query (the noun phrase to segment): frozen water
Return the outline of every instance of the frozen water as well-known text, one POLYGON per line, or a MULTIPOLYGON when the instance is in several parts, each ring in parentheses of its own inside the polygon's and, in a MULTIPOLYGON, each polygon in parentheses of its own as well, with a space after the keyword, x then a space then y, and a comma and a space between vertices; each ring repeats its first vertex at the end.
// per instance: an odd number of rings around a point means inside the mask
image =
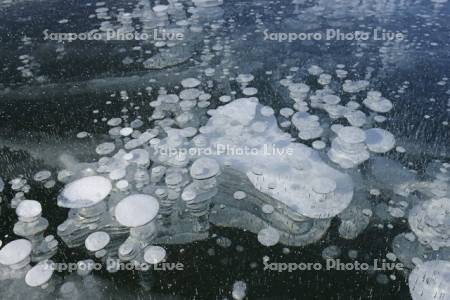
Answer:
MULTIPOLYGON (((231 226, 255 233, 267 261, 275 254, 281 260, 299 256, 297 249, 264 249, 279 243, 298 247, 316 242, 325 236, 324 243, 317 244, 324 258, 339 258, 341 249, 327 244, 356 238, 368 227, 378 241, 389 241, 392 235, 377 238, 388 231, 397 234, 391 248, 375 243, 372 251, 350 250, 348 257, 370 259, 375 252, 391 261, 401 261, 411 270, 410 286, 413 299, 448 299, 449 222, 450 166, 437 161, 423 172, 424 165, 435 157, 446 161, 445 133, 448 122, 445 108, 448 79, 427 56, 440 63, 446 39, 434 39, 446 32, 445 10, 435 1, 414 2, 412 11, 406 10, 404 2, 348 1, 240 1, 200 0, 188 1, 168 0, 121 4, 100 2, 85 4, 95 25, 86 29, 104 36, 109 29, 124 33, 183 33, 183 41, 154 40, 108 43, 108 50, 122 66, 101 73, 112 75, 107 78, 97 78, 90 67, 81 65, 83 82, 53 82, 52 65, 42 59, 48 51, 55 51, 55 60, 66 64, 74 53, 87 56, 75 61, 82 62, 91 59, 86 51, 76 51, 79 43, 54 43, 24 36, 18 48, 23 53, 18 58, 21 64, 17 69, 7 50, 0 93, 13 99, 21 109, 20 98, 47 95, 66 100, 66 94, 77 96, 73 112, 64 115, 64 126, 75 117, 80 124, 69 124, 77 143, 66 145, 59 135, 49 154, 51 165, 17 172, 11 176, 10 157, 6 155, 8 185, 2 199, 2 220, 11 220, 9 208, 15 208, 19 221, 14 224, 14 233, 27 239, 31 245, 13 246, 9 243, 0 250, 0 259, 9 260, 17 255, 12 268, 28 270, 30 260, 38 264, 13 284, 39 286, 37 292, 49 297, 106 299, 106 284, 96 285, 100 281, 91 268, 51 280, 39 261, 56 252, 57 242, 53 236, 43 237, 49 224, 41 215, 42 207, 52 207, 54 188, 66 184, 58 197, 58 205, 69 208, 67 220, 57 228, 59 236, 75 252, 69 256, 62 247, 57 259, 71 259, 80 255, 74 247, 85 245, 89 254, 103 264, 110 257, 136 265, 141 262, 156 264, 168 258, 186 259, 196 240, 214 239, 220 248, 220 264, 228 265, 227 250, 238 256, 254 248, 240 246, 234 235, 224 236, 221 226, 231 226), (403 30, 409 37, 404 41, 326 41, 297 41, 293 43, 274 43, 263 38, 266 29, 283 28, 293 32, 322 30, 329 27, 353 30, 356 18, 361 28, 393 27, 414 20, 414 25, 403 30), (420 68, 436 71, 436 83, 426 81, 415 84, 406 80, 423 78, 405 58, 421 55, 420 68), (62 154, 60 161, 64 168, 60 171, 56 157, 61 145, 85 164, 62 154), (32 84, 22 87, 6 77, 16 72, 32 84), (422 84, 434 94, 422 95, 422 84), (415 133, 417 149, 407 133, 415 133), (95 93, 96 97, 86 98, 85 91, 95 93), (217 225, 213 234, 209 231, 210 223, 217 225), (412 232, 399 233, 409 225, 412 232), (213 153, 190 153, 203 149, 213 153), (98 96, 107 91, 105 102, 98 96), (29 248, 27 256, 17 253, 29 248), (51 179, 56 168, 58 177, 51 179), (175 149, 176 154, 163 152, 175 149), (437 143, 435 137, 445 137, 437 143)), ((372 281, 388 285, 381 290, 403 293, 402 280, 395 279, 408 271, 392 274, 375 272, 373 281, 366 280, 368 294, 376 298, 379 289, 371 288, 372 281)), ((247 296, 247 283, 234 277, 232 290, 221 296, 235 299, 262 298, 257 289, 247 296)), ((8 108, 3 112, 19 129, 31 122, 35 131, 51 128, 47 135, 57 135, 59 127, 43 126, 31 111, 26 122, 9 116, 8 108)), ((146 291, 163 282, 149 272, 135 272, 135 277, 146 291)), ((70 16, 59 16, 56 22, 61 29, 78 29, 75 10, 70 16)), ((20 14, 29 10, 18 1, 12 14, 5 13, 6 23, 28 20, 20 14)), ((40 147, 26 146, 34 158, 43 156, 40 147)), ((203 290, 193 286, 194 297, 204 298, 203 290)), ((293 298, 289 288, 276 297, 293 298)), ((78 72, 75 66, 63 71, 64 76, 78 72)), ((175 290, 180 284, 167 281, 167 288, 175 290)), ((79 261, 78 266, 87 266, 93 260, 79 261)), ((259 266, 256 259, 248 264, 253 269, 259 266)), ((56 103, 66 110, 68 104, 64 101, 56 103)), ((194 270, 193 282, 203 266, 194 270)), ((9 268, 0 267, 0 278, 9 268)), ((112 297, 121 295, 115 286, 112 297)), ((277 292, 267 288, 268 297, 277 292)), ((5 185, 0 178, 0 193, 5 185)), ((92 66, 103 65, 100 59, 92 66)), ((101 47, 105 43, 90 41, 101 47)), ((214 257, 215 248, 207 252, 214 257)), ((50 120, 41 114, 44 123, 50 120)))

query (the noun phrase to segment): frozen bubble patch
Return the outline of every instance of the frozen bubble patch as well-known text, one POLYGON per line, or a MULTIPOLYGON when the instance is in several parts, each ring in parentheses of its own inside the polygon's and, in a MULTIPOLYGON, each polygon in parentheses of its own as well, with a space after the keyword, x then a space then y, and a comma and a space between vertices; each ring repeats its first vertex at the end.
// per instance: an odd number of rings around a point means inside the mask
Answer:
POLYGON ((436 250, 442 247, 450 247, 450 198, 442 198, 440 199, 432 199, 424 202, 414 207, 410 212, 408 220, 412 230, 417 236, 420 242, 431 247, 436 250))

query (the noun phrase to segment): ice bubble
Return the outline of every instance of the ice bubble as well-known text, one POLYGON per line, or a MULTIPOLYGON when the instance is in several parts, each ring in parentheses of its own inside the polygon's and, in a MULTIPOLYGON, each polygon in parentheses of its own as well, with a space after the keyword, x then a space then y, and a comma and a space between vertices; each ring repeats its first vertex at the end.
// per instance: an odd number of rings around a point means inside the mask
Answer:
POLYGON ((338 137, 333 140, 332 143, 331 148, 328 152, 329 158, 334 162, 338 164, 343 168, 352 168, 368 159, 370 156, 369 152, 366 150, 366 146, 363 142, 366 140, 366 136, 365 132, 361 129, 357 127, 349 126, 337 128, 336 129, 338 137))
POLYGON ((129 152, 132 156, 128 161, 130 163, 134 163, 138 165, 144 166, 150 163, 150 157, 148 151, 147 151, 143 149, 135 149, 129 152))
POLYGON ((152 264, 157 264, 165 260, 166 256, 166 250, 163 248, 159 246, 148 246, 144 251, 144 259, 147 263, 152 264))
POLYGON ((361 80, 357 81, 346 80, 343 85, 342 87, 345 92, 350 93, 356 93, 360 92, 364 90, 369 86, 369 82, 365 80, 361 80))
POLYGON ((344 116, 350 124, 351 125, 356 127, 360 127, 367 123, 367 119, 366 115, 361 111, 357 110, 355 111, 351 111, 344 114, 344 116))
POLYGON ((201 90, 195 88, 192 88, 188 89, 184 89, 184 90, 180 92, 180 98, 183 100, 193 100, 198 98, 201 94, 202 93, 201 90))
POLYGON ((340 256, 341 255, 341 251, 340 248, 334 245, 333 245, 326 247, 322 252, 322 257, 325 259, 334 259, 340 256))
POLYGON ((260 243, 265 246, 268 247, 276 245, 279 241, 280 237, 279 231, 274 228, 270 227, 262 229, 258 232, 257 238, 260 243))
POLYGON ((81 139, 85 138, 89 136, 89 133, 84 131, 77 133, 76 137, 80 139, 81 139))
POLYGON ((199 108, 205 108, 209 107, 211 103, 208 101, 199 101, 197 105, 199 108))
POLYGON ((112 188, 111 182, 107 178, 100 176, 88 176, 90 177, 85 177, 72 182, 65 187, 58 197, 58 205, 62 207, 73 208, 78 208, 89 207, 94 205, 98 203, 104 199, 108 196, 112 188))
MULTIPOLYGON (((199 101, 206 101, 211 99, 212 95, 208 93, 202 93, 199 97, 199 99, 198 97, 199 101)), ((184 101, 186 101, 185 99, 184 101)))
POLYGON ((223 103, 227 103, 231 101, 232 100, 231 96, 227 95, 224 95, 219 97, 219 101, 223 103))
POLYGON ((312 143, 312 147, 317 150, 321 150, 325 148, 326 146, 325 142, 321 141, 315 141, 312 143))
POLYGON ((394 135, 387 131, 379 128, 372 128, 366 131, 366 144, 370 151, 377 153, 384 153, 389 151, 394 148, 395 144, 395 140, 394 135))
POLYGON ((418 238, 421 243, 430 246, 436 250, 442 247, 450 247, 450 198, 442 198, 440 199, 432 199, 421 203, 415 206, 410 212, 408 220, 411 228, 418 238))
POLYGON ((33 179, 38 182, 44 181, 51 177, 51 172, 47 170, 43 170, 41 171, 40 171, 33 176, 33 179))
POLYGON ((44 285, 49 281, 53 274, 54 270, 52 265, 52 261, 46 260, 39 263, 31 268, 27 273, 25 277, 25 281, 28 286, 32 287, 36 287, 44 285))
POLYGON ((54 180, 50 180, 44 183, 44 187, 48 189, 52 188, 56 185, 56 181, 54 180))
POLYGON ((202 157, 202 158, 197 159, 192 165, 190 169, 190 174, 192 178, 200 180, 211 178, 219 174, 220 172, 220 167, 216 160, 211 158, 206 157, 202 157))
POLYGON ((236 191, 233 195, 234 199, 238 200, 242 200, 242 199, 246 198, 246 193, 242 191, 236 191))
MULTIPOLYGON (((174 94, 163 94, 158 96, 157 101, 162 103, 169 104, 175 104, 179 102, 179 98, 178 95, 174 94)), ((188 89, 187 91, 189 91, 188 89)))
POLYGON ((246 283, 242 281, 238 281, 233 284, 232 296, 234 300, 241 300, 245 298, 246 297, 246 293, 247 287, 246 283))
POLYGON ((108 119, 107 125, 112 126, 110 127, 115 127, 121 124, 122 123, 122 119, 120 118, 113 118, 109 120, 108 119))
POLYGON ((19 204, 16 209, 16 213, 20 221, 30 221, 34 220, 40 216, 42 212, 42 208, 40 203, 38 201, 32 200, 24 200, 19 203, 19 204))
POLYGON ((294 110, 290 108, 282 108, 280 111, 280 115, 281 115, 286 118, 288 118, 294 114, 294 110))
POLYGON ((336 189, 336 183, 334 180, 327 178, 315 178, 312 183, 312 187, 313 191, 319 194, 328 194, 334 192, 336 189))
POLYGON ((422 263, 416 266, 409 276, 408 280, 411 296, 415 300, 450 300, 450 262, 442 260, 433 260, 422 263))
POLYGON ((301 83, 291 83, 290 85, 289 83, 288 89, 290 92, 290 94, 295 96, 298 95, 306 95, 311 89, 307 84, 301 83))
POLYGON ((258 90, 256 88, 252 87, 248 87, 243 89, 242 93, 247 96, 253 96, 257 94, 258 90))
POLYGON ((366 133, 361 129, 357 127, 349 126, 345 126, 347 127, 342 127, 337 133, 338 137, 344 142, 350 144, 356 144, 364 142, 366 139, 366 133))
POLYGON ((331 105, 335 105, 339 103, 341 101, 340 97, 330 94, 328 94, 322 97, 322 101, 326 103, 327 104, 331 105))
POLYGON ((323 74, 323 69, 320 67, 316 65, 313 65, 308 68, 308 73, 314 76, 319 76, 322 72, 323 74))
POLYGON ((112 153, 115 149, 115 145, 114 143, 106 142, 101 144, 96 147, 96 153, 100 155, 106 155, 112 153))
POLYGON ((168 12, 169 6, 165 5, 157 5, 153 7, 153 10, 157 16, 160 16, 166 14, 168 12))
POLYGON ((395 262, 397 259, 396 255, 394 253, 390 252, 386 254, 386 258, 390 260, 391 261, 395 262))
POLYGON ((237 78, 236 79, 237 82, 243 84, 245 84, 251 82, 254 78, 255 77, 251 74, 239 74, 237 78))
POLYGON ((273 116, 275 112, 274 111, 271 107, 267 106, 265 106, 261 108, 260 112, 263 116, 268 117, 273 116))
POLYGON ((17 264, 22 262, 28 258, 32 250, 32 246, 31 242, 25 239, 18 239, 10 242, 3 247, 0 251, 0 264, 7 266, 13 266, 17 264))
POLYGON ((337 72, 336 73, 337 77, 342 79, 347 77, 348 73, 348 71, 339 69, 335 71, 337 72))
POLYGON ((326 85, 330 84, 331 80, 332 80, 332 76, 328 74, 320 74, 319 78, 318 79, 318 83, 325 86, 326 85))
POLYGON ((305 112, 297 112, 292 116, 291 120, 293 125, 298 129, 299 133, 299 137, 304 140, 308 140, 317 138, 321 136, 323 132, 323 128, 319 124, 317 116, 311 115, 305 112))
POLYGON ((264 204, 262 207, 262 212, 266 214, 270 214, 274 212, 274 208, 273 206, 268 204, 264 204))
POLYGON ((376 115, 375 117, 374 115, 374 120, 378 123, 382 123, 386 121, 388 119, 384 116, 380 115, 376 115))
POLYGON ((197 133, 197 129, 194 127, 186 127, 185 129, 184 127, 180 133, 183 137, 190 138, 194 137, 197 133))
POLYGON ((129 186, 129 184, 127 180, 119 180, 115 185, 117 189, 122 190, 126 190, 129 186))
POLYGON ((135 194, 127 197, 123 199, 119 202, 115 208, 115 216, 118 222, 123 225, 129 227, 138 227, 146 224, 150 222, 155 218, 158 213, 159 209, 159 204, 157 200, 153 197, 149 195, 143 194, 135 194))
POLYGON ((185 88, 194 88, 200 85, 201 83, 202 82, 195 78, 186 78, 181 81, 181 85, 185 88))
POLYGON ((125 127, 120 130, 120 134, 123 136, 128 136, 132 134, 133 132, 133 128, 129 127, 125 127))
POLYGON ((118 180, 124 178, 126 175, 126 169, 124 168, 117 168, 119 169, 112 170, 108 175, 111 180, 118 180))
POLYGON ((337 134, 339 131, 339 130, 343 128, 344 126, 340 124, 332 124, 330 128, 332 131, 333 132, 337 134))
POLYGON ((186 189, 182 192, 181 196, 182 200, 186 202, 189 202, 195 199, 197 195, 195 191, 191 189, 186 189))
POLYGON ((141 127, 145 124, 144 123, 141 119, 137 119, 133 120, 130 124, 130 127, 134 129, 136 129, 141 127))
POLYGON ((401 146, 397 146, 396 149, 397 152, 400 153, 405 153, 406 151, 406 149, 405 148, 401 146))
POLYGON ((381 93, 375 91, 372 91, 368 92, 367 97, 363 102, 364 105, 373 111, 381 113, 385 113, 390 111, 392 109, 393 105, 391 101, 381 96, 381 93))
POLYGON ((110 237, 108 233, 102 231, 98 231, 93 233, 92 233, 86 238, 85 242, 85 246, 87 250, 94 252, 98 251, 104 248, 110 241, 110 237))

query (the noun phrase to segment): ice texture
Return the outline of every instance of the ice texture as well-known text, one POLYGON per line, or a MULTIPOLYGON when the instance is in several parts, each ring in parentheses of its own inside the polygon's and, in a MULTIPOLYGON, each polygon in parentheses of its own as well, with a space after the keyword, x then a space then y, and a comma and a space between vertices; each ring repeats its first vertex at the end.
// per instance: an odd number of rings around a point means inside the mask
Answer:
POLYGON ((418 265, 411 273, 408 280, 411 295, 414 300, 450 300, 450 262, 442 260, 431 260, 418 265))

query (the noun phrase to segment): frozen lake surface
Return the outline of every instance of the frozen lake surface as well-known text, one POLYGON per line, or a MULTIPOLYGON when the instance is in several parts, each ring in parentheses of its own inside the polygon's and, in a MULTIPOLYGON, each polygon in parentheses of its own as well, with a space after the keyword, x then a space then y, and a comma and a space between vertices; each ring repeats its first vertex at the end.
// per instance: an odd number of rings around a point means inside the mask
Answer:
POLYGON ((252 1, 219 0, 65 1, 0 1, 0 298, 5 299, 403 299, 450 300, 450 39, 450 4, 445 0, 384 0, 340 1, 334 0, 252 1))

